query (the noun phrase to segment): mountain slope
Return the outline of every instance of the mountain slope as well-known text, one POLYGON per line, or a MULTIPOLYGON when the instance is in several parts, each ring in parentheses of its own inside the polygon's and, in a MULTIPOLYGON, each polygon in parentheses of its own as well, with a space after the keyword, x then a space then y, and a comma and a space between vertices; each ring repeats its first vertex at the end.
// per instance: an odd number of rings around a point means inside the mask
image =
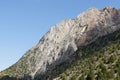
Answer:
MULTIPOLYGON (((17 78, 21 78, 28 79, 32 78, 36 80, 39 79, 44 78, 44 80, 47 78, 51 79, 56 78, 59 74, 63 72, 63 74, 60 74, 63 76, 65 69, 65 68, 59 70, 60 65, 60 63, 63 67, 65 62, 66 66, 67 66, 69 62, 71 65, 69 65, 69 66, 73 66, 72 65, 71 63, 74 62, 73 64, 76 64, 72 67, 70 67, 74 69, 74 67, 78 65, 81 64, 85 65, 88 64, 88 66, 85 66, 85 68, 81 66, 79 67, 84 70, 90 66, 91 66, 90 62, 88 61, 91 61, 92 63, 91 57, 95 56, 94 55, 94 53, 98 55, 101 55, 100 52, 103 54, 105 53, 106 54, 102 56, 103 58, 106 56, 108 57, 106 58, 108 61, 109 57, 106 55, 109 55, 107 51, 112 50, 110 49, 109 49, 103 52, 102 53, 101 50, 103 51, 105 48, 110 46, 117 45, 117 46, 114 50, 113 48, 113 52, 109 52, 113 55, 116 55, 117 58, 119 58, 119 46, 120 18, 120 11, 114 8, 110 7, 106 7, 106 8, 100 10, 95 8, 92 8, 84 12, 78 16, 74 19, 71 19, 65 20, 51 28, 43 37, 38 43, 37 45, 36 45, 26 52, 26 54, 16 63, 7 69, 1 72, 0 75, 1 77, 6 78, 10 78, 10 77, 15 79, 17 78), (114 51, 118 51, 118 54, 114 53, 114 51), (58 73, 54 72, 57 70, 58 73), (91 54, 92 54, 92 56, 88 56, 91 54), (77 61, 79 64, 77 64, 76 65, 77 61), (95 44, 97 45, 99 46, 95 46, 95 44), (118 50, 115 49, 118 48, 118 50), (114 43, 115 40, 115 45, 114 43), (53 71, 54 73, 51 72, 53 71), (98 41, 98 45, 97 43, 98 41)), ((92 72, 88 70, 83 74, 85 74, 84 77, 85 79, 87 76, 88 72, 92 72)), ((100 57, 100 61, 98 58, 95 64, 97 64, 101 62, 102 61, 100 57)), ((75 70, 70 70, 70 72, 74 73, 73 71, 77 72, 78 71, 78 73, 82 71, 75 70)), ((82 74, 78 76, 80 77, 84 75, 82 74)), ((115 64, 120 60, 118 60, 117 59, 115 64)), ((72 76, 69 76, 66 78, 70 78, 72 76)), ((95 57, 99 58, 98 56, 95 57)), ((106 66, 108 66, 107 63, 106 66)), ((69 71, 69 68, 67 67, 68 69, 69 71)), ((96 69, 95 72, 97 72, 96 69)), ((95 75, 96 77, 98 76, 96 75, 95 75)), ((118 74, 117 72, 116 75, 118 74)))
POLYGON ((120 30, 119 30, 115 32, 105 36, 101 37, 100 36, 97 40, 86 46, 81 47, 65 62, 57 66, 56 67, 56 68, 49 73, 47 72, 46 76, 45 74, 44 76, 46 80, 46 78, 53 79, 55 78, 57 80, 61 79, 66 80, 98 80, 120 80, 120 30))

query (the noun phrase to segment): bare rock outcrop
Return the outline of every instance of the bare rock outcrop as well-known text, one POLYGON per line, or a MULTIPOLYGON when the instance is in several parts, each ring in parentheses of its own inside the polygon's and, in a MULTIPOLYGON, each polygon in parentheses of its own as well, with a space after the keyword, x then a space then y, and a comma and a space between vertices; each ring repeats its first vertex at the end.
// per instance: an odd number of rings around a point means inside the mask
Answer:
POLYGON ((117 9, 111 7, 107 7, 103 9, 98 10, 100 9, 93 8, 89 9, 76 17, 75 19, 66 19, 52 27, 42 38, 38 43, 38 44, 33 47, 28 51, 26 53, 14 66, 15 66, 15 71, 18 72, 20 72, 17 70, 21 70, 20 75, 21 73, 21 77, 24 70, 24 74, 28 74, 32 76, 33 77, 38 74, 42 74, 46 71, 52 68, 54 68, 54 66, 59 64, 62 62, 63 62, 68 59, 70 55, 74 54, 75 51, 80 47, 88 44, 96 40, 98 37, 106 35, 120 29, 120 11, 117 9), (22 68, 24 66, 27 68, 22 68))

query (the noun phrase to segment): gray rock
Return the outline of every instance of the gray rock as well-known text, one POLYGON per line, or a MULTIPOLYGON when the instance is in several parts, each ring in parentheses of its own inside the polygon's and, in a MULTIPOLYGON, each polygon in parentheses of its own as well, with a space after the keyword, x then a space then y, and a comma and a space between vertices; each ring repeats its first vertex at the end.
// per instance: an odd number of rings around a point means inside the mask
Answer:
POLYGON ((64 20, 61 22, 52 27, 42 38, 38 43, 34 46, 15 64, 16 72, 21 69, 22 69, 21 72, 24 71, 24 74, 27 74, 32 76, 33 78, 35 75, 42 74, 46 71, 55 67, 55 66, 68 59, 70 55, 74 54, 74 53, 78 48, 79 47, 89 44, 97 39, 98 37, 106 35, 120 29, 120 11, 114 8, 110 7, 106 7, 106 8, 100 10, 95 8, 88 9, 88 10, 79 15, 74 19, 70 19, 64 20), (28 68, 21 68, 22 65, 24 65, 28 68))

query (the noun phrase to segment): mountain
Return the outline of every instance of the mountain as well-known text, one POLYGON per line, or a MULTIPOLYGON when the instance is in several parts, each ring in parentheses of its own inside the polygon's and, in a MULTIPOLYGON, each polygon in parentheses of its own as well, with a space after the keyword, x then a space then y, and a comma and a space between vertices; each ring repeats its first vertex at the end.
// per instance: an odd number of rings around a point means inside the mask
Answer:
POLYGON ((0 73, 1 80, 54 80, 103 80, 119 80, 120 78, 120 10, 112 7, 104 7, 106 8, 102 9, 91 8, 79 15, 74 19, 66 19, 52 27, 42 38, 38 43, 26 52, 20 60, 10 67, 0 73))

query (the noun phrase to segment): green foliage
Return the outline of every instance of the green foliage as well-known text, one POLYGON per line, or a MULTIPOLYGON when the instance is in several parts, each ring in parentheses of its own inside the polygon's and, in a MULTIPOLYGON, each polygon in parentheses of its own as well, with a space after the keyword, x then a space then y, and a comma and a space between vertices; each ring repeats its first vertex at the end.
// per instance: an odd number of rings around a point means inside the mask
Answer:
POLYGON ((107 70, 105 65, 103 64, 105 63, 101 63, 100 65, 99 63, 99 66, 101 70, 101 72, 105 73, 107 70))
POLYGON ((67 80, 67 78, 66 74, 62 73, 61 75, 60 73, 60 78, 63 80, 67 80))
POLYGON ((107 72, 107 77, 111 79, 114 79, 114 70, 112 68, 111 70, 107 72))
POLYGON ((72 75, 71 79, 69 80, 77 80, 77 75, 72 75))
POLYGON ((86 80, 94 80, 95 76, 94 71, 91 71, 91 69, 87 76, 86 80))
POLYGON ((79 76, 79 80, 86 80, 84 75, 83 74, 80 78, 79 76))
POLYGON ((115 55, 111 55, 109 59, 108 58, 108 63, 114 63, 115 59, 116 61, 116 56, 115 55))

